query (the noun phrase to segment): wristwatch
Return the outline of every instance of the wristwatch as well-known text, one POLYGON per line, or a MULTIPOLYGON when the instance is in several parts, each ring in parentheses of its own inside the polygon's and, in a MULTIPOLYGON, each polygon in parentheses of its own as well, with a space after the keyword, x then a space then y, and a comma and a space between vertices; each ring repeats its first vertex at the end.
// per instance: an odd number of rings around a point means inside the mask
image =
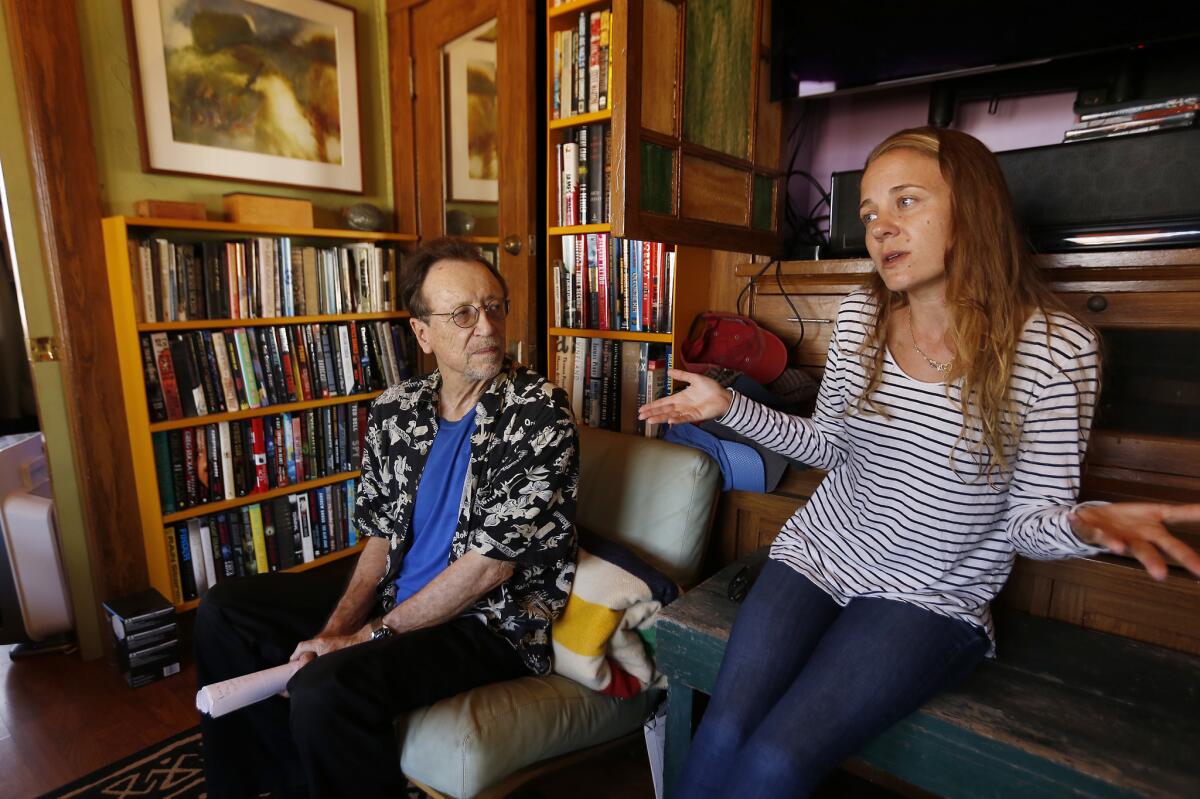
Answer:
POLYGON ((374 641, 385 639, 393 635, 394 631, 384 622, 382 616, 371 620, 371 634, 369 640, 374 641))

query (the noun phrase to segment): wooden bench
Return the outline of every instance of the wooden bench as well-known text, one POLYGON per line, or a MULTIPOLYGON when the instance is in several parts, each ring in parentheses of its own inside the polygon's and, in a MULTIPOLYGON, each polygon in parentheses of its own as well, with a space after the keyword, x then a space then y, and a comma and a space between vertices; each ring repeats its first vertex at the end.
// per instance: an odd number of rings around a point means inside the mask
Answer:
MULTIPOLYGON (((997 612, 999 660, 987 662, 957 688, 946 692, 878 737, 851 762, 888 773, 912 786, 947 797, 1200 797, 1200 658, 1020 612, 997 612)), ((738 605, 727 599, 728 580, 743 564, 762 565, 765 549, 723 569, 664 610, 657 624, 657 660, 669 680, 665 776, 669 798, 678 778, 690 743, 694 692, 712 690, 738 605)))

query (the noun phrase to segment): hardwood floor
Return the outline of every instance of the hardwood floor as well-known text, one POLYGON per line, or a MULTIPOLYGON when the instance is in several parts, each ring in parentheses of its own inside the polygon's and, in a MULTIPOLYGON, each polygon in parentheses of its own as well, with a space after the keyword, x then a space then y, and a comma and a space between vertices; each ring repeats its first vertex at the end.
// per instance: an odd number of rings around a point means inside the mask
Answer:
POLYGON ((116 667, 101 659, 84 662, 76 655, 49 654, 13 663, 8 656, 9 646, 0 647, 0 786, 0 799, 21 799, 37 796, 197 724, 194 671, 186 666, 180 674, 137 689, 129 689, 116 667))
MULTIPOLYGON (((0 776, 0 799, 28 799, 58 787, 197 724, 194 668, 186 660, 182 673, 138 689, 129 689, 115 666, 102 659, 83 663, 76 655, 48 655, 17 662, 9 660, 9 646, 0 646, 0 776)), ((521 791, 548 799, 604 799, 617 796, 627 799, 654 799, 644 747, 638 744, 611 751, 600 758, 539 779, 521 791)))
MULTIPOLYGON (((138 689, 129 689, 115 666, 102 659, 84 662, 75 655, 48 655, 12 663, 7 645, 0 648, 0 799, 28 799, 58 787, 196 725, 194 669, 186 659, 182 673, 138 689)), ((534 799, 654 799, 645 747, 637 741, 527 784, 512 797, 534 799)), ((889 790, 839 771, 817 793, 823 799, 885 799, 895 796, 889 790)))

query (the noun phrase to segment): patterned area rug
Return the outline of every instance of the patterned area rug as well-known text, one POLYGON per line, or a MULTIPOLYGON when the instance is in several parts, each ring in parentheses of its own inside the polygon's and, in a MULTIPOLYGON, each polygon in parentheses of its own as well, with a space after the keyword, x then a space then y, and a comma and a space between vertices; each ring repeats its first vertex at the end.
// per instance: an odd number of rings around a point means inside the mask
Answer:
MULTIPOLYGON (((206 799, 207 795, 203 773, 203 750, 199 727, 195 727, 101 769, 43 796, 42 799, 172 799, 206 799)), ((407 794, 407 799, 426 799, 424 793, 410 785, 407 794)))
POLYGON ((207 796, 204 784, 201 734, 198 727, 179 734, 97 771, 45 795, 45 799, 135 797, 146 799, 197 799, 207 796))

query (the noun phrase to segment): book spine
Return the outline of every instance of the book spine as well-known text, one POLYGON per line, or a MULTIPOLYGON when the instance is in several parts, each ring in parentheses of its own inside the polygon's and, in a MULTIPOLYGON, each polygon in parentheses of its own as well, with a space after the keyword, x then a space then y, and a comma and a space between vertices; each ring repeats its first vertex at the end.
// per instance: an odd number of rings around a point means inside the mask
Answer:
POLYGON ((562 36, 562 31, 555 31, 553 35, 553 62, 552 83, 552 106, 551 119, 559 119, 561 114, 561 92, 562 36))
POLYGON ((298 354, 293 347, 291 327, 279 327, 276 332, 282 359, 289 401, 302 401, 308 398, 304 393, 303 385, 301 381, 298 354))
POLYGON ((163 531, 168 564, 168 572, 171 584, 172 602, 177 605, 184 601, 184 595, 181 581, 180 560, 178 551, 177 540, 174 530, 167 526, 163 531))
POLYGON ((332 551, 330 544, 329 512, 327 491, 325 487, 317 489, 313 492, 316 496, 317 504, 317 514, 319 534, 321 549, 321 554, 327 554, 332 551))
POLYGON ((150 246, 144 241, 132 239, 129 241, 131 268, 137 276, 137 285, 140 290, 142 317, 141 321, 153 323, 159 321, 156 306, 156 291, 155 286, 154 263, 150 246))
POLYGON ((162 391, 167 418, 172 420, 183 418, 184 414, 175 371, 173 358, 169 340, 165 333, 153 333, 150 338, 160 385, 162 391))
POLYGON ((589 26, 588 13, 580 12, 576 34, 575 51, 575 110, 577 114, 587 113, 588 89, 587 83, 588 73, 588 40, 589 26))
POLYGON ((588 223, 601 223, 605 221, 602 198, 605 192, 604 181, 604 146, 603 125, 597 124, 592 126, 589 135, 589 163, 588 170, 589 176, 588 223))
POLYGON ((344 509, 346 521, 346 536, 347 546, 352 547, 357 545, 358 541, 358 537, 357 530, 354 524, 355 513, 356 481, 353 478, 346 483, 346 504, 344 509))
POLYGON ((234 332, 234 337, 237 353, 237 361, 239 365, 245 391, 246 403, 251 410, 261 407, 264 401, 264 392, 260 389, 255 372, 247 328, 237 328, 234 332))
POLYGON ((262 417, 257 417, 250 421, 251 441, 251 453, 254 469, 254 480, 253 487, 249 493, 260 493, 269 490, 269 481, 267 467, 267 455, 265 437, 265 431, 262 417))
POLYGON ((243 540, 240 509, 234 509, 226 514, 232 553, 231 559, 234 576, 241 577, 246 575, 245 564, 245 556, 243 540))
POLYGON ((588 77, 588 112, 595 112, 600 110, 600 38, 601 28, 600 11, 590 13, 589 20, 588 77))
POLYGON ((159 431, 152 434, 152 443, 154 454, 157 479, 161 507, 164 515, 175 512, 177 505, 171 469, 171 457, 168 440, 168 433, 159 431))
POLYGON ((297 495, 297 514, 301 535, 302 557, 304 564, 315 560, 315 550, 311 518, 309 496, 307 492, 297 495))
POLYGON ((204 358, 202 368, 207 379, 205 383, 207 390, 211 397, 206 394, 206 401, 211 413, 223 412, 231 409, 226 407, 224 389, 215 350, 215 343, 212 332, 208 330, 204 330, 192 336, 199 336, 198 347, 204 358))
POLYGON ((196 531, 196 536, 200 542, 203 556, 205 592, 217 583, 217 560, 213 549, 211 528, 206 518, 189 520, 189 535, 194 524, 196 531))
POLYGON ((234 475, 232 437, 230 423, 226 421, 218 423, 218 444, 222 467, 222 486, 223 494, 222 499, 231 500, 237 498, 234 475))
POLYGON ((211 348, 219 378, 220 390, 224 410, 230 412, 238 410, 241 406, 234 377, 229 363, 229 348, 224 331, 211 332, 211 348))
POLYGON ((600 12, 599 38, 599 74, 598 105, 599 110, 604 110, 608 108, 608 95, 611 78, 610 51, 611 21, 611 11, 606 10, 600 12))
POLYGON ((593 338, 590 342, 588 398, 587 422, 590 427, 602 427, 601 414, 602 384, 603 368, 603 339, 593 338))
POLYGON ((332 335, 336 336, 337 344, 337 352, 340 358, 340 369, 343 391, 343 396, 348 396, 354 393, 356 386, 354 363, 348 328, 346 324, 338 324, 331 331, 332 335))
POLYGON ((201 536, 200 521, 197 517, 188 520, 185 526, 186 534, 188 539, 195 590, 199 596, 206 595, 208 588, 208 583, 204 552, 204 544, 201 536))
POLYGON ((154 422, 165 421, 168 417, 162 389, 159 379, 159 373, 153 344, 150 337, 144 335, 139 337, 143 364, 143 375, 147 398, 150 420, 154 422))
POLYGON ((279 570, 279 561, 277 533, 272 502, 264 502, 259 506, 262 519, 264 541, 268 564, 268 571, 275 572, 279 570))
POLYGON ((576 190, 577 224, 587 224, 591 218, 590 207, 590 178, 590 158, 589 147, 590 143, 588 127, 584 126, 576 129, 576 139, 578 150, 578 157, 576 190))
POLYGON ((276 561, 280 570, 290 569, 294 564, 294 546, 292 534, 291 513, 287 496, 275 498, 271 503, 275 532, 276 561))
POLYGON ((255 545, 249 506, 244 506, 239 509, 243 562, 243 571, 245 575, 251 575, 258 574, 258 556, 255 550, 255 545))
POLYGON ((220 431, 220 424, 210 424, 205 426, 206 451, 208 462, 208 472, 209 486, 208 501, 220 501, 225 499, 225 491, 224 487, 225 475, 221 450, 220 431))
POLYGON ((235 577, 237 573, 234 550, 230 527, 228 513, 218 513, 215 522, 217 530, 221 563, 221 573, 224 578, 235 577))
POLYGON ((261 574, 269 572, 270 568, 266 547, 265 534, 260 504, 256 503, 248 507, 251 534, 254 548, 256 573, 261 574))
POLYGON ((179 524, 174 527, 174 534, 178 550, 178 572, 181 583, 181 594, 184 601, 191 600, 197 598, 197 587, 193 562, 193 552, 190 544, 187 524, 179 524))
POLYGON ((292 455, 296 475, 295 482, 299 483, 308 479, 303 448, 303 432, 302 413, 291 414, 291 425, 292 455))
POLYGON ((568 226, 579 224, 576 186, 578 179, 578 146, 574 141, 563 144, 563 164, 561 174, 562 203, 564 211, 562 224, 568 226))
POLYGON ((195 428, 186 428, 181 431, 182 437, 182 446, 184 481, 184 496, 186 503, 185 507, 192 507, 198 504, 198 484, 196 466, 195 428))

